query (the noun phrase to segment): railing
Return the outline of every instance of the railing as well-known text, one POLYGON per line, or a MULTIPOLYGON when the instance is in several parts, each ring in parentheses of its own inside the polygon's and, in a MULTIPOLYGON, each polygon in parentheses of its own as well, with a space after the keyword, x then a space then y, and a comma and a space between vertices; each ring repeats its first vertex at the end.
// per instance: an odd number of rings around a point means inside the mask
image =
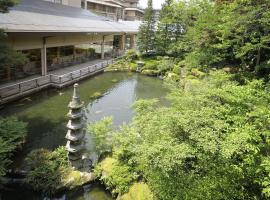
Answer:
POLYGON ((2 99, 10 96, 15 95, 26 92, 26 91, 30 90, 50 84, 50 75, 48 75, 46 76, 40 77, 32 79, 18 83, 10 85, 0 88, 0 99, 2 99))
POLYGON ((102 70, 109 65, 113 63, 115 59, 111 59, 111 60, 106 61, 90 66, 65 74, 58 76, 59 75, 54 75, 52 74, 40 77, 10 85, 6 86, 0 88, 0 104, 4 103, 4 100, 8 98, 16 97, 21 96, 28 92, 34 91, 38 89, 39 89, 53 85, 54 86, 61 86, 66 85, 73 82, 81 79, 102 70))

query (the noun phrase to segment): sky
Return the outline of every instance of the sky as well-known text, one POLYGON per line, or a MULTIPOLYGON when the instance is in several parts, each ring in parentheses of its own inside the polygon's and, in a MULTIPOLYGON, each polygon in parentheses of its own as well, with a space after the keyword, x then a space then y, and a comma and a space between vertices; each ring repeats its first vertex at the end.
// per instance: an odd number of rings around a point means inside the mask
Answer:
MULTIPOLYGON (((153 0, 153 7, 156 9, 160 9, 161 8, 161 4, 164 3, 165 0, 153 0)), ((149 0, 140 0, 139 2, 142 7, 145 8, 147 5, 147 1, 149 0)))

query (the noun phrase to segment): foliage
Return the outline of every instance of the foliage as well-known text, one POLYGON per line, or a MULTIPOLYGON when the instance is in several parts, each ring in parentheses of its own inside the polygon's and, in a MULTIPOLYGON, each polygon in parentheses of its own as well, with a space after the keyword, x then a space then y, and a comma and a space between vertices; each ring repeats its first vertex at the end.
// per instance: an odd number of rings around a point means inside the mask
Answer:
POLYGON ((167 72, 172 70, 174 66, 174 60, 169 58, 170 57, 164 57, 159 63, 157 66, 158 70, 159 70, 159 74, 164 76, 167 72))
POLYGON ((60 147, 55 150, 51 152, 45 149, 40 149, 32 151, 27 157, 26 160, 27 166, 30 171, 27 175, 27 182, 32 186, 34 190, 39 191, 47 195, 53 195, 57 190, 59 188, 64 185, 63 180, 71 169, 69 165, 68 157, 67 156, 67 152, 64 147, 60 147))
MULTIPOLYGON (((197 7, 190 2, 186 3, 182 1, 166 0, 162 7, 159 17, 158 25, 157 30, 155 36, 155 49, 158 54, 163 55, 167 54, 168 55, 172 55, 179 56, 178 53, 184 53, 182 51, 178 51, 179 47, 176 45, 180 41, 182 41, 188 27, 193 24, 194 19, 197 14, 197 7)), ((189 47, 184 47, 187 48, 189 47)))
POLYGON ((102 97, 102 93, 100 92, 96 92, 92 94, 90 98, 93 99, 97 99, 101 97, 102 97))
POLYGON ((104 159, 95 169, 96 174, 99 176, 101 181, 104 182, 107 187, 112 191, 113 195, 122 194, 128 192, 129 188, 134 180, 136 180, 138 176, 133 170, 132 167, 120 162, 117 160, 113 158, 107 157, 109 158, 104 159))
POLYGON ((16 0, 0 0, 0 12, 1 12, 3 13, 8 12, 9 7, 11 7, 18 3, 18 1, 16 0))
POLYGON ((138 35, 138 39, 137 43, 140 51, 143 53, 149 53, 149 52, 154 50, 154 43, 155 25, 155 21, 153 7, 153 2, 152 0, 148 0, 148 5, 144 13, 144 19, 141 25, 140 26, 138 35))
POLYGON ((118 60, 114 63, 110 65, 106 71, 130 71, 135 72, 137 68, 137 66, 136 62, 139 58, 139 56, 135 50, 133 49, 131 49, 127 51, 122 58, 118 60))
POLYGON ((155 51, 161 55, 171 55, 178 58, 184 59, 184 66, 194 68, 194 67, 203 69, 211 67, 217 67, 226 65, 237 66, 241 66, 242 70, 254 72, 258 75, 267 78, 269 73, 269 45, 270 41, 269 34, 270 29, 269 22, 270 11, 269 10, 270 2, 267 0, 258 1, 254 0, 215 1, 201 0, 181 1, 167 0, 163 5, 160 15, 158 26, 155 36, 155 51))
MULTIPOLYGON (((23 54, 15 50, 9 45, 5 41, 7 36, 2 29, 1 31, 0 29, 0 69, 3 69, 25 64, 27 61, 28 60, 26 56, 23 54)), ((7 12, 8 12, 9 7, 11 7, 17 4, 17 0, 0 0, 0 13, 7 12)))
POLYGON ((119 200, 154 200, 153 195, 146 183, 134 183, 130 188, 129 192, 120 197, 119 200))
POLYGON ((112 123, 112 117, 106 117, 99 121, 93 124, 89 124, 87 129, 89 134, 93 137, 94 142, 97 153, 100 155, 105 152, 110 152, 111 150, 111 141, 112 123))
POLYGON ((6 167, 11 163, 10 159, 16 149, 17 148, 22 144, 27 131, 26 130, 26 123, 22 122, 17 119, 13 117, 9 118, 0 118, 0 176, 3 176, 5 173, 6 167))
POLYGON ((124 54, 123 59, 127 62, 131 62, 137 59, 138 59, 138 55, 136 51, 137 50, 131 49, 129 50, 124 54))
MULTIPOLYGON (((262 81, 255 80, 251 81, 246 79, 243 85, 233 80, 234 76, 218 71, 210 72, 210 76, 195 76, 190 80, 188 76, 171 86, 172 92, 170 96, 171 102, 171 107, 157 107, 154 101, 143 100, 135 104, 136 115, 131 125, 123 127, 114 137, 113 156, 124 166, 130 166, 132 173, 140 174, 147 183, 157 199, 167 200, 177 199, 267 199, 269 195, 269 161, 268 157, 269 151, 269 104, 270 100, 269 87, 264 85, 262 81)), ((191 71, 186 73, 195 73, 191 71)))

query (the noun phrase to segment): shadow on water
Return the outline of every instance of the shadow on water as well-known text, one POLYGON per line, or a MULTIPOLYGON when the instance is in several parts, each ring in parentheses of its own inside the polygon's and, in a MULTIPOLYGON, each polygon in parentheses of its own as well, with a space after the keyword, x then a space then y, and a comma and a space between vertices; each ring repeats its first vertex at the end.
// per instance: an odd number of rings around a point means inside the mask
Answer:
POLYGON ((26 138, 26 142, 23 147, 22 151, 18 152, 14 155, 13 163, 12 167, 15 168, 20 168, 21 164, 22 164, 24 159, 27 155, 29 153, 34 149, 36 149, 43 148, 52 150, 60 146, 65 145, 65 140, 64 140, 66 132, 65 122, 68 120, 64 117, 58 119, 60 120, 56 121, 53 121, 47 118, 41 116, 37 117, 32 117, 22 116, 24 117, 19 117, 19 119, 28 123, 27 127, 28 133, 27 137, 26 138))
MULTIPOLYGON (((137 74, 117 73, 104 73, 98 76, 80 82, 79 88, 81 100, 85 102, 85 105, 88 110, 87 116, 88 122, 92 123, 101 119, 106 116, 113 116, 115 128, 124 123, 129 123, 132 119, 134 112, 130 106, 137 100, 141 99, 158 98, 162 105, 166 104, 166 99, 167 89, 162 86, 162 81, 156 78, 142 76, 137 74), (101 94, 100 98, 92 99, 95 93, 101 94)), ((17 153, 14 157, 14 167, 18 168, 27 154, 32 150, 40 148, 46 148, 52 150, 66 143, 65 139, 67 118, 66 117, 68 110, 67 106, 72 97, 73 87, 71 86, 61 90, 51 89, 40 92, 23 99, 7 105, 0 110, 0 116, 17 116, 19 119, 28 123, 28 130, 27 141, 22 151, 17 153)), ((107 198, 88 198, 87 194, 91 196, 93 192, 85 192, 79 194, 78 200, 82 199, 89 200, 102 200, 107 198)), ((104 194, 104 190, 100 189, 99 192, 104 194)), ((27 199, 35 199, 35 194, 33 197, 27 199)), ((73 197, 66 199, 74 199, 73 197)))

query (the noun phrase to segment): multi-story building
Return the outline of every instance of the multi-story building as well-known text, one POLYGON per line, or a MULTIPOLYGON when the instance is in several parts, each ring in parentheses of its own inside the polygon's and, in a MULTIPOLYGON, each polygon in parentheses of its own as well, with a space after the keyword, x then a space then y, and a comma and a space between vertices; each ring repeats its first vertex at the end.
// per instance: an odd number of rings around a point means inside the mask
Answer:
POLYGON ((127 21, 142 21, 144 13, 143 9, 140 8, 138 4, 139 0, 44 0, 47 1, 75 7, 80 7, 91 11, 95 13, 96 14, 112 19, 116 21, 120 20, 127 21))
POLYGON ((99 15, 105 16, 114 20, 135 21, 142 21, 144 13, 143 9, 139 8, 138 5, 138 1, 140 0, 83 0, 82 3, 82 7, 94 12, 99 15))
MULTIPOLYGON (((79 62, 82 63, 91 60, 120 55, 127 49, 135 47, 135 39, 138 32, 139 21, 114 21, 97 15, 91 11, 87 10, 81 8, 81 0, 20 0, 19 4, 11 8, 8 13, 0 13, 0 29, 2 29, 7 33, 6 43, 15 49, 27 55, 29 62, 22 66, 18 66, 0 69, 0 84, 15 80, 26 78, 35 75, 39 75, 46 76, 48 72, 61 68, 74 65, 79 62)), ((110 5, 114 3, 104 2, 110 5)), ((113 8, 121 8, 119 6, 113 8)))
POLYGON ((76 7, 80 8, 81 6, 81 1, 79 0, 43 0, 46 1, 56 3, 57 3, 70 6, 76 7))

